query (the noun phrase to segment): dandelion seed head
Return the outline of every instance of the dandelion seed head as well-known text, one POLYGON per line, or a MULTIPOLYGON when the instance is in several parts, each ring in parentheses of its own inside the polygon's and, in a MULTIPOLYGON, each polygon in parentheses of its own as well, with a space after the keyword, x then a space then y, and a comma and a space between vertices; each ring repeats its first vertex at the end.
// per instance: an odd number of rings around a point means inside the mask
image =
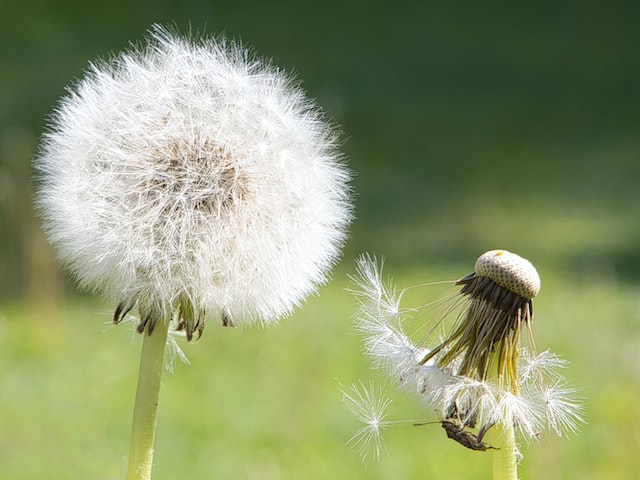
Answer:
POLYGON ((107 62, 95 62, 59 104, 52 117, 36 163, 41 178, 36 201, 47 233, 62 263, 73 273, 82 287, 94 289, 121 302, 121 314, 137 306, 141 319, 168 318, 178 311, 189 336, 203 325, 204 317, 223 318, 226 324, 269 323, 289 313, 327 279, 327 273, 338 257, 351 216, 349 201, 349 174, 339 153, 336 131, 290 77, 235 43, 209 38, 193 41, 156 26, 145 47, 134 47, 107 62))
POLYGON ((357 330, 363 335, 364 350, 375 368, 383 368, 400 389, 418 395, 460 439, 474 439, 473 429, 478 429, 477 442, 481 443, 481 436, 495 424, 515 427, 524 439, 537 438, 543 429, 550 429, 559 435, 575 432, 583 421, 583 407, 574 390, 566 387, 561 371, 568 362, 547 350, 537 355, 531 329, 533 314, 532 298, 539 292, 540 282, 536 269, 525 259, 504 250, 493 250, 480 255, 472 273, 454 283, 461 286, 459 293, 442 306, 443 317, 407 332, 404 324, 416 321, 424 314, 424 307, 401 306, 405 289, 390 288, 391 280, 382 281, 382 265, 374 257, 364 256, 359 259, 354 281, 359 288, 355 293, 359 303, 356 319, 357 330), (523 333, 528 336, 528 345, 521 345, 523 333), (444 322, 448 315, 453 316, 453 322, 444 322), (412 312, 419 312, 420 317, 411 317, 412 312))

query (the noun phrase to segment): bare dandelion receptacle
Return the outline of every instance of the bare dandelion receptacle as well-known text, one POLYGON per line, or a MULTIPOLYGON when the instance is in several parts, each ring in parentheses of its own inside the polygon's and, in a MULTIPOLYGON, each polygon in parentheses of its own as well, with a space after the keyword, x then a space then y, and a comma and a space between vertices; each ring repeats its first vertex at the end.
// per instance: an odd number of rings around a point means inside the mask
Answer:
POLYGON ((517 255, 505 250, 491 250, 481 255, 476 261, 474 269, 477 276, 482 277, 486 277, 492 280, 498 285, 510 291, 527 299, 532 299, 540 292, 540 278, 537 271, 531 262, 517 255))

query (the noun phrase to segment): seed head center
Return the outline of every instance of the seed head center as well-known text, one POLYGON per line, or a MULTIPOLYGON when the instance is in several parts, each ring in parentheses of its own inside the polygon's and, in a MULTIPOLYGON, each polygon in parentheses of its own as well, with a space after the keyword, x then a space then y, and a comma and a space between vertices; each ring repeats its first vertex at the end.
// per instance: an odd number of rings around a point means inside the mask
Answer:
POLYGON ((218 214, 231 208, 244 200, 247 192, 247 180, 238 161, 229 149, 206 141, 202 145, 188 144, 184 142, 174 142, 152 153, 156 167, 148 183, 148 191, 152 200, 159 200, 166 205, 165 211, 175 212, 185 210, 207 213, 218 214))

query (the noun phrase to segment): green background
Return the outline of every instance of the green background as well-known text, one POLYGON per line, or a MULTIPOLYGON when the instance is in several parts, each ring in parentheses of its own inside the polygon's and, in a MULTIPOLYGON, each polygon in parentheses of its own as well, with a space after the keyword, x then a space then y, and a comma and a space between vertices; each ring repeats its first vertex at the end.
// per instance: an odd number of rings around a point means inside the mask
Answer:
MULTIPOLYGON (((385 255, 388 271, 399 285, 460 277, 469 272, 477 255, 490 248, 507 248, 532 260, 543 278, 534 327, 539 351, 550 348, 572 362, 565 373, 586 400, 588 424, 571 439, 545 436, 523 447, 522 478, 629 478, 640 469, 640 229, 640 106, 639 5, 635 2, 341 2, 70 1, 0 0, 0 417, 0 473, 7 479, 58 478, 117 479, 124 471, 139 347, 126 328, 107 329, 111 303, 76 293, 72 282, 58 269, 32 210, 31 163, 48 115, 68 84, 81 77, 90 59, 105 58, 142 39, 153 22, 240 39, 298 77, 307 91, 341 127, 354 180, 356 220, 332 282, 277 328, 225 329, 210 324, 201 340, 185 347, 192 365, 179 364, 163 381, 155 478, 339 479, 488 478, 490 455, 466 450, 447 440, 439 427, 396 426, 385 434, 388 451, 379 463, 362 465, 354 451, 343 445, 359 426, 341 403, 339 387, 363 379, 384 379, 368 369, 352 327, 353 300, 346 291, 355 256, 364 251, 385 255)), ((399 419, 433 415, 415 399, 394 394, 393 416, 399 419)))

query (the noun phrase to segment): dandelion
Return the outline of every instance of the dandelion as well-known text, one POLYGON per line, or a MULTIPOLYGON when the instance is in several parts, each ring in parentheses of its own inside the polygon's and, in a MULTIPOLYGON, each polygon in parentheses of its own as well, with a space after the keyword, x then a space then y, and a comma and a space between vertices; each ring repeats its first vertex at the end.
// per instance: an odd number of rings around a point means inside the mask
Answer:
POLYGON ((347 444, 355 448, 359 449, 362 460, 366 461, 371 453, 375 459, 379 459, 383 448, 382 443, 381 431, 393 422, 386 420, 391 401, 384 396, 380 387, 376 388, 373 384, 366 386, 361 382, 359 385, 352 385, 350 391, 342 390, 344 402, 352 413, 363 425, 350 439, 347 444))
MULTIPOLYGON (((134 47, 108 61, 92 63, 86 74, 64 97, 53 114, 36 163, 40 182, 36 199, 45 230, 60 259, 82 286, 102 293, 116 302, 114 323, 120 322, 132 312, 138 314, 138 332, 146 333, 140 370, 151 368, 159 379, 158 358, 162 358, 169 324, 173 321, 189 340, 202 333, 206 321, 216 320, 224 325, 268 324, 289 313, 327 279, 327 273, 338 257, 351 216, 348 173, 339 154, 337 135, 317 107, 285 73, 252 55, 239 44, 207 38, 187 39, 156 26, 145 46, 134 47)), ((145 446, 144 471, 150 471, 152 443, 145 446)), ((138 397, 155 395, 139 388, 138 397)), ((140 405, 141 416, 147 405, 140 405)))
POLYGON ((534 439, 546 428, 559 434, 576 432, 583 419, 583 407, 575 397, 576 390, 567 387, 560 371, 567 363, 547 350, 537 355, 532 331, 533 299, 540 291, 540 281, 537 271, 530 262, 506 250, 492 250, 481 255, 476 262, 474 272, 450 284, 460 287, 458 292, 436 304, 444 314, 425 329, 414 327, 425 308, 401 307, 406 289, 400 290, 382 279, 382 265, 374 257, 363 256, 358 259, 356 274, 353 278, 358 308, 356 316, 357 330, 364 335, 364 350, 376 368, 382 368, 401 388, 419 394, 436 413, 448 437, 471 449, 494 451, 494 471, 497 478, 516 478, 519 454, 515 439, 516 430, 524 439, 534 439))

